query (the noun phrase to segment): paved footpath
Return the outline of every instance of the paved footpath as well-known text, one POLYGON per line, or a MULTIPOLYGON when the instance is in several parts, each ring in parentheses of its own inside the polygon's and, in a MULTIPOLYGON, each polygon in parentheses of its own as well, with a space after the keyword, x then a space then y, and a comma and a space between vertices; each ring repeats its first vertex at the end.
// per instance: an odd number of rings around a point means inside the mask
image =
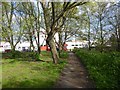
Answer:
POLYGON ((56 82, 55 88, 94 88, 94 86, 92 82, 88 77, 88 74, 86 70, 80 61, 75 55, 74 53, 70 52, 69 54, 68 63, 61 73, 59 80, 56 82))

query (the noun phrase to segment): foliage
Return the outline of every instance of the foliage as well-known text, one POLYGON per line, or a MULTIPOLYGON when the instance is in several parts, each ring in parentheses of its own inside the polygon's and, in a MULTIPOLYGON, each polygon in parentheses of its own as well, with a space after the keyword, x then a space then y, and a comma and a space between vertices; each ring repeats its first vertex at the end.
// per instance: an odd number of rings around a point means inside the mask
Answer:
POLYGON ((36 60, 34 61, 39 60, 40 60, 40 55, 36 52, 24 52, 14 51, 10 51, 12 52, 4 53, 2 54, 2 58, 16 59, 21 60, 27 61, 32 60, 36 60))
POLYGON ((80 58, 88 70, 90 75, 91 79, 93 79, 96 84, 97 88, 120 88, 120 76, 119 78, 120 72, 120 53, 118 52, 102 53, 101 53, 97 51, 89 51, 77 49, 75 50, 74 51, 79 58, 80 56, 80 58))
POLYGON ((22 52, 16 51, 9 51, 11 52, 3 53, 2 54, 2 58, 8 58, 13 59, 14 58, 18 58, 22 56, 22 52))

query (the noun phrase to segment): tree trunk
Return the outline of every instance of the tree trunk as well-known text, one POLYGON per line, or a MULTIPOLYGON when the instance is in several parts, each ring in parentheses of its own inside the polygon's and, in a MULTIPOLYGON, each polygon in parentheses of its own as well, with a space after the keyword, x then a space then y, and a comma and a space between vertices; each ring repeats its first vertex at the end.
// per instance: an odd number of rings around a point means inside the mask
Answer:
POLYGON ((91 50, 91 46, 90 43, 91 45, 90 38, 90 23, 89 21, 89 25, 88 34, 88 49, 91 50))
POLYGON ((102 20, 100 15, 100 27, 101 39, 101 47, 100 45, 101 49, 100 47, 101 51, 100 49, 101 53, 103 50, 103 43, 104 43, 103 39, 104 41, 103 37, 103 33, 102 24, 102 20))
POLYGON ((120 39, 119 37, 118 46, 118 50, 120 53, 120 39))
POLYGON ((118 31, 119 37, 117 41, 118 44, 117 51, 120 51, 120 24, 118 27, 118 31))
POLYGON ((90 19, 89 12, 87 11, 88 23, 88 50, 91 50, 91 46, 90 37, 90 27, 91 29, 90 24, 90 19))
POLYGON ((15 51, 15 46, 11 44, 11 50, 14 51, 15 51))
POLYGON ((40 46, 40 41, 39 32, 37 32, 38 42, 37 46, 38 48, 38 52, 40 55, 41 51, 40 46))
MULTIPOLYGON (((40 20, 39 22, 40 16, 40 11, 39 6, 39 2, 37 2, 38 14, 36 26, 36 28, 38 28, 37 34, 38 40, 38 45, 37 43, 38 51, 39 55, 41 53, 40 44, 40 30, 39 32, 40 28, 40 20)), ((42 16, 41 17, 42 19, 42 16)))
POLYGON ((119 37, 118 42, 118 51, 120 51, 120 16, 119 11, 120 13, 120 8, 118 8, 118 33, 119 37))
POLYGON ((62 43, 59 43, 59 57, 60 57, 61 52, 63 49, 62 43))
POLYGON ((57 33, 59 34, 59 58, 61 53, 61 52, 63 48, 62 43, 62 37, 61 32, 57 33))
POLYGON ((31 35, 29 36, 30 40, 30 51, 34 51, 34 47, 32 37, 31 35), (33 49, 32 50, 32 48, 33 48, 33 49))
MULTIPOLYGON (((15 47, 13 39, 13 34, 11 32, 11 40, 10 43, 12 52, 13 51, 15 51, 15 47)), ((11 29, 11 28, 10 27, 10 29, 11 29)))
POLYGON ((47 43, 48 43, 50 47, 53 60, 53 63, 57 64, 59 59, 59 57, 58 52, 57 52, 55 43, 53 38, 49 40, 49 38, 47 38, 47 43))

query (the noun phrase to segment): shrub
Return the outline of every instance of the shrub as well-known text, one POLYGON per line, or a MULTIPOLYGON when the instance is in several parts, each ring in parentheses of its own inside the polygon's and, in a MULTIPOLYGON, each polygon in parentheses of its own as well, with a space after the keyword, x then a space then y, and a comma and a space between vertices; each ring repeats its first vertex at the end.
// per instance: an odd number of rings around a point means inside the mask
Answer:
POLYGON ((10 51, 12 52, 4 53, 2 55, 3 58, 16 59, 26 61, 36 60, 40 60, 40 55, 36 52, 24 52, 14 51, 10 51))
POLYGON ((11 52, 3 53, 2 54, 3 59, 4 58, 8 58, 12 59, 17 58, 22 56, 22 53, 18 51, 9 51, 11 52))

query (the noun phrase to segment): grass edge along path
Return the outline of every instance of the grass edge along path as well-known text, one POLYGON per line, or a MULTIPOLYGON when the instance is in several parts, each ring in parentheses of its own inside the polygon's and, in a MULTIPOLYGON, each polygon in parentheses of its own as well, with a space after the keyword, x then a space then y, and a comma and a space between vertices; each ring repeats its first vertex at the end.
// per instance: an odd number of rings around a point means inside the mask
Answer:
POLYGON ((66 66, 62 71, 60 77, 57 81, 55 87, 56 88, 95 88, 94 83, 93 84, 92 80, 90 80, 89 76, 86 70, 83 65, 80 61, 78 57, 76 57, 76 55, 74 53, 70 52, 69 55, 68 62, 66 66))
POLYGON ((86 67, 89 73, 91 78, 95 83, 97 88, 120 88, 120 75, 119 77, 120 73, 120 53, 118 52, 116 52, 102 53, 95 51, 88 51, 79 49, 75 49, 77 50, 74 50, 75 54, 82 60, 82 62, 86 67))

